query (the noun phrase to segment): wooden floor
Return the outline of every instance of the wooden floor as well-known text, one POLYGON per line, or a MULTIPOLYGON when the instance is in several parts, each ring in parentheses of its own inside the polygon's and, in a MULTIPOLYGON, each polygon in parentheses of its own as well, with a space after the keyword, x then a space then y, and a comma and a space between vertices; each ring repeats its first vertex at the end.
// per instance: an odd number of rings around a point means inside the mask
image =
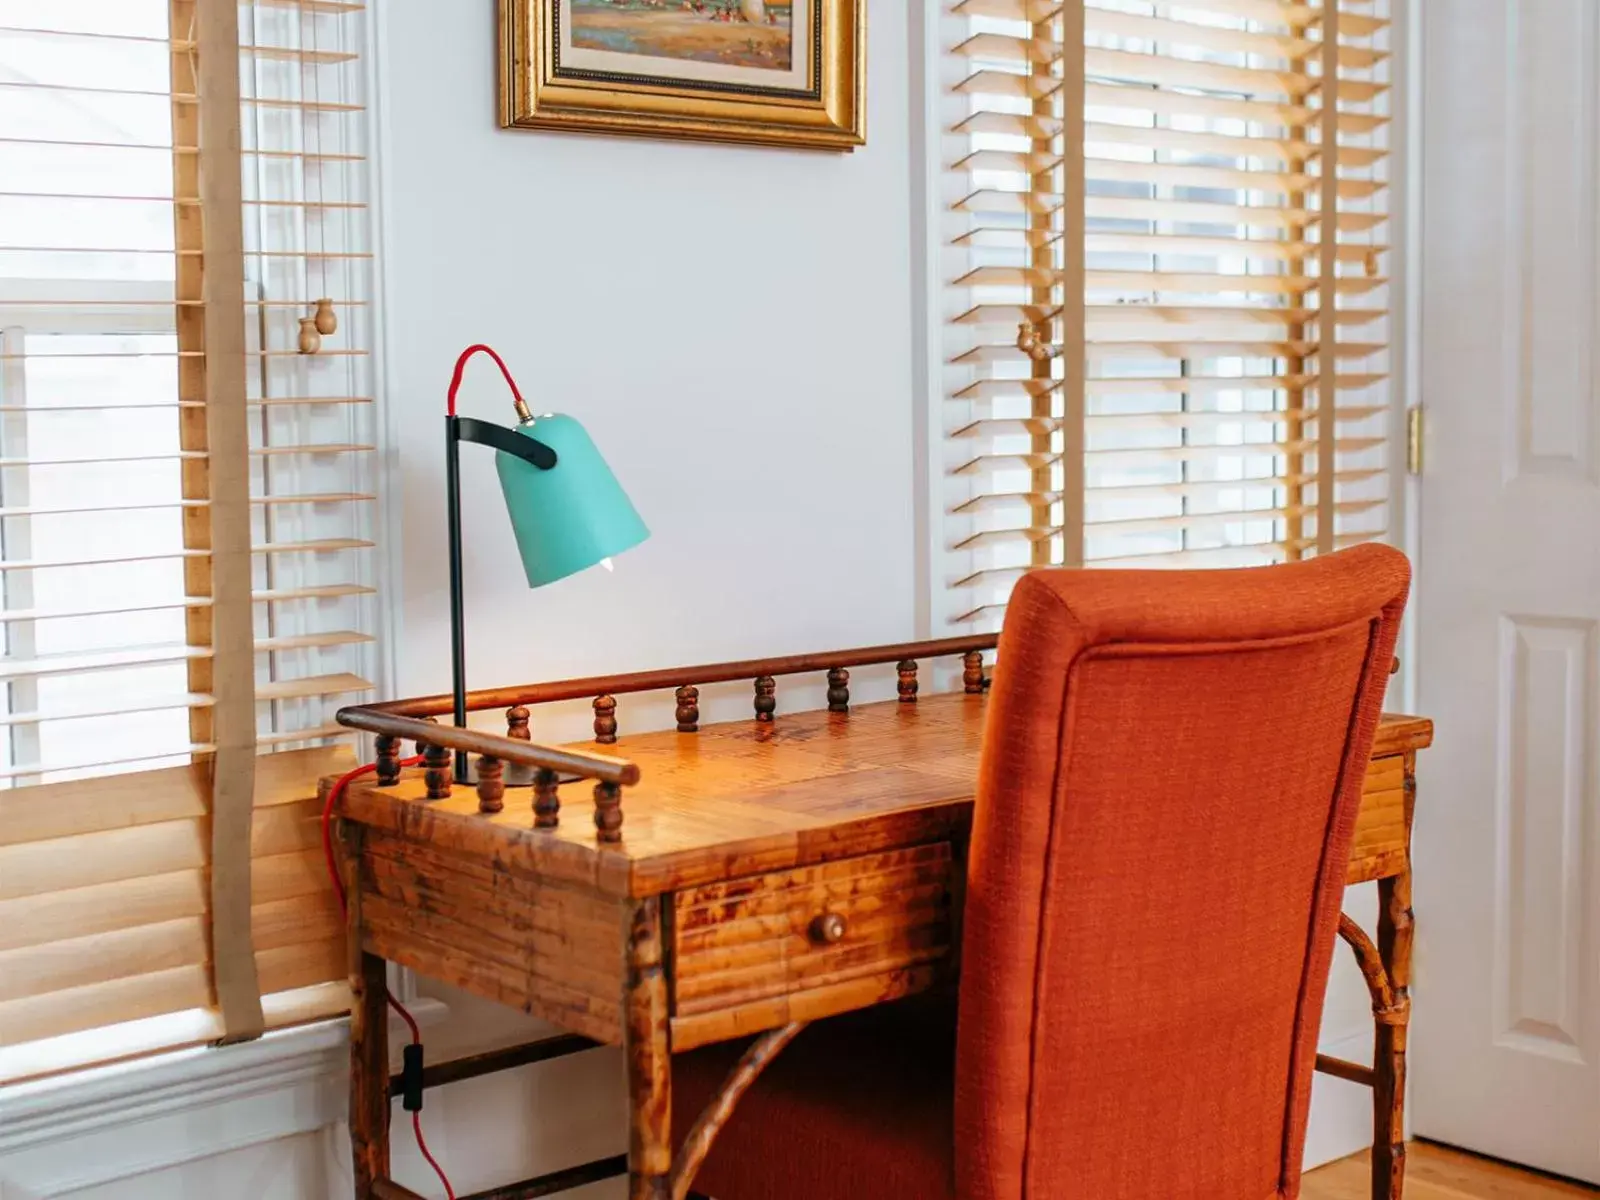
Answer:
MULTIPOLYGON (((1566 1200, 1573 1197, 1600 1198, 1600 1190, 1560 1181, 1440 1146, 1412 1142, 1408 1149, 1405 1200, 1566 1200)), ((1305 1176, 1300 1200, 1370 1200, 1370 1171, 1366 1153, 1321 1168, 1305 1176)))

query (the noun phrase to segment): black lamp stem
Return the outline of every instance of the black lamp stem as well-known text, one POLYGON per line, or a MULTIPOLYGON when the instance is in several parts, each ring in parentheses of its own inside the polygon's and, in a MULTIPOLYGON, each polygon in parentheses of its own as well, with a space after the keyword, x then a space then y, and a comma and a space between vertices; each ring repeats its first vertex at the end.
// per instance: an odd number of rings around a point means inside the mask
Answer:
MULTIPOLYGON (((551 470, 558 461, 553 448, 537 439, 488 422, 456 416, 453 412, 446 416, 446 471, 449 587, 451 611, 451 633, 453 716, 455 727, 465 728, 467 723, 464 634, 464 613, 460 471, 460 448, 463 441, 476 442, 524 460, 540 470, 551 470)), ((457 750, 454 756, 454 780, 462 785, 468 782, 468 754, 457 750)))
MULTIPOLYGON (((456 728, 466 727, 466 705, 461 503, 460 480, 460 418, 450 414, 446 419, 446 464, 449 588, 451 611, 451 635, 453 718, 456 728)), ((454 756, 454 779, 464 785, 468 780, 468 757, 466 752, 457 750, 454 756)))

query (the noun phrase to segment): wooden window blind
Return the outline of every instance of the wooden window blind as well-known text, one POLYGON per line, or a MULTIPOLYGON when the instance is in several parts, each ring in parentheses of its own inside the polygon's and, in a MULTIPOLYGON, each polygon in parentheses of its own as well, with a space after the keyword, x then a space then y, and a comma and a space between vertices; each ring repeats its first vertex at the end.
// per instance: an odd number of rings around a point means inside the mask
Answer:
POLYGON ((947 477, 953 620, 997 624, 1013 582, 1031 566, 1239 566, 1294 559, 1384 535, 1388 512, 1388 248, 1389 24, 1384 3, 1206 0, 1165 3, 960 0, 947 7, 944 28, 951 51, 946 95, 947 477))
POLYGON ((182 1043, 242 1036, 346 1008, 342 938, 320 853, 316 781, 355 758, 333 709, 373 688, 375 657, 375 483, 364 5, 343 0, 0 0, 0 637, 0 1080, 182 1043))

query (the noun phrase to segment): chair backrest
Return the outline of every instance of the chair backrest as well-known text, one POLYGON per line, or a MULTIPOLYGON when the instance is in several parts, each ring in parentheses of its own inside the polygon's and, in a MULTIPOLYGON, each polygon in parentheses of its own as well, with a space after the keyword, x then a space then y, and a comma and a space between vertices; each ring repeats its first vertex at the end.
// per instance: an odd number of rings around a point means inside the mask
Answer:
POLYGON ((957 1193, 964 1200, 1270 1200, 1297 1196, 1316 1040, 1362 783, 1409 582, 1408 560, 1387 546, 1362 546, 1300 564, 1227 571, 1035 571, 1021 579, 1008 605, 991 696, 970 851, 959 1017, 955 1126, 957 1193))

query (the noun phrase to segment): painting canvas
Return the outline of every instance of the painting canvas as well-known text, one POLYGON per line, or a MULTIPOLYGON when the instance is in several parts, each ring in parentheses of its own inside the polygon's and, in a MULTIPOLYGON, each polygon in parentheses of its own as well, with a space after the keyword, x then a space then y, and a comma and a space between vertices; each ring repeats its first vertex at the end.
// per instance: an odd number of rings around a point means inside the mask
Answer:
POLYGON ((583 128, 632 133, 675 133, 681 136, 848 148, 861 142, 861 96, 866 0, 503 0, 502 119, 517 127, 583 128))
POLYGON ((795 63, 795 0, 646 0, 571 0, 572 45, 578 49, 619 53, 656 61, 639 65, 652 73, 680 71, 698 64, 789 76, 795 63))

